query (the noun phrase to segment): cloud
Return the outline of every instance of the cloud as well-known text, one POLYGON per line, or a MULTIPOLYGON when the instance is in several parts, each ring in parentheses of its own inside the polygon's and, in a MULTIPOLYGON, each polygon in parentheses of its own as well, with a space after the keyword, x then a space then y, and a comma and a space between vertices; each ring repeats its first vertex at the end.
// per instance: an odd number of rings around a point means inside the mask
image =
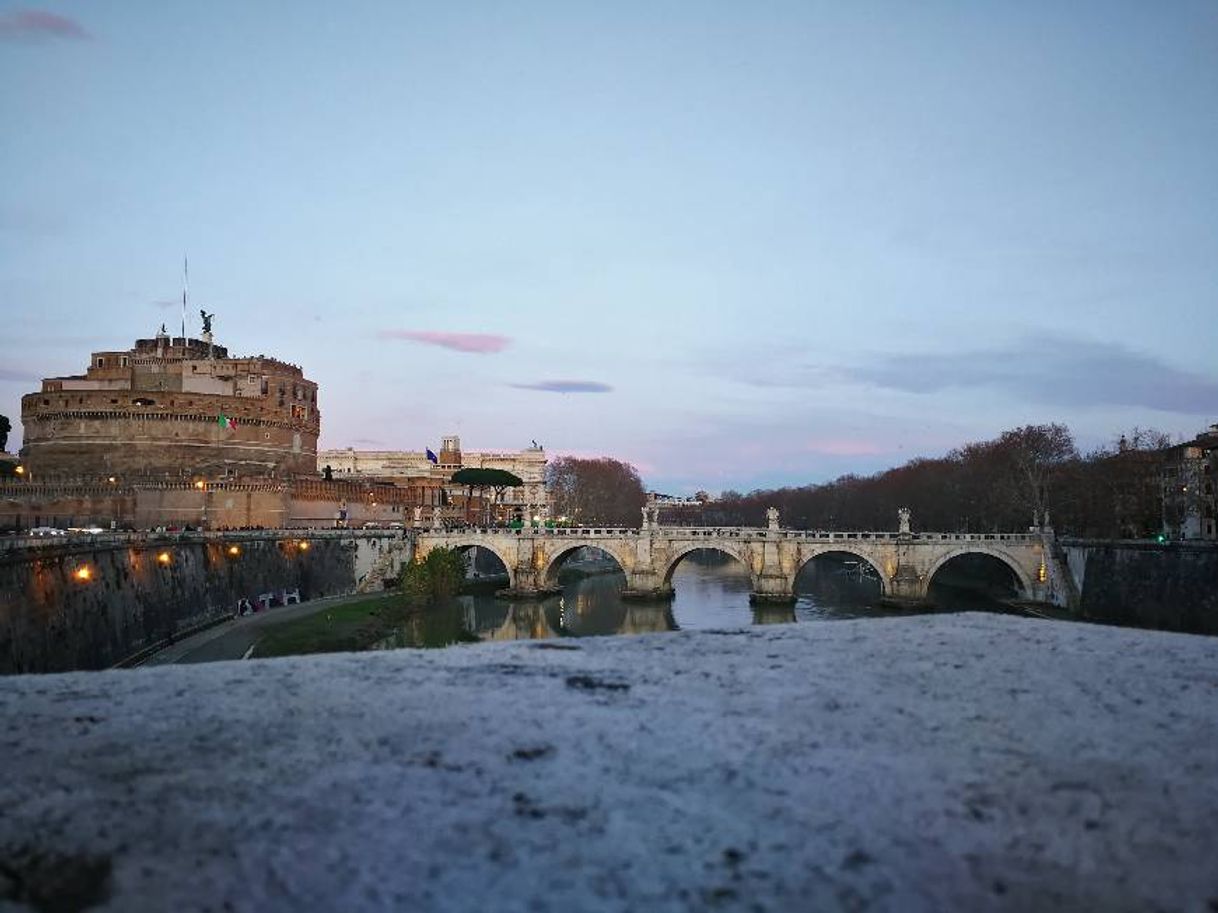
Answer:
POLYGON ((515 389, 560 393, 602 393, 611 392, 613 388, 609 385, 599 382, 576 380, 545 380, 527 384, 511 384, 515 389))
POLYGON ((180 300, 174 299, 159 299, 150 303, 154 306, 154 307, 165 310, 177 307, 181 304, 180 300))
POLYGON ((378 333, 380 339, 398 339, 436 346, 466 353, 487 354, 503 351, 511 342, 510 338, 500 335, 488 334, 400 330, 383 330, 378 333))
POLYGON ((0 15, 0 39, 14 41, 36 41, 46 39, 88 40, 91 36, 79 23, 70 18, 53 13, 37 10, 19 10, 0 15))
POLYGON ((1007 347, 950 353, 888 355, 875 364, 841 368, 846 379, 909 393, 926 394, 980 386, 1004 392, 1021 399, 1063 407, 1128 406, 1199 415, 1211 414, 1218 399, 1218 380, 1176 368, 1160 359, 1116 344, 1065 339, 1027 338, 1007 347))

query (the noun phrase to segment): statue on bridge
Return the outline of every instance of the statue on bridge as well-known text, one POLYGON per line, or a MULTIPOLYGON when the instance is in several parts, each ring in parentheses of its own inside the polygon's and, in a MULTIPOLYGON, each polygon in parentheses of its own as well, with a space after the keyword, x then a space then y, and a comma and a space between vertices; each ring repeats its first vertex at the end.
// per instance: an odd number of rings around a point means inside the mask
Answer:
POLYGON ((910 508, 903 507, 898 510, 898 515, 899 527, 898 532, 902 535, 911 535, 911 528, 910 523, 912 514, 910 508))
POLYGON ((767 524, 768 529, 775 530, 779 529, 779 511, 774 507, 769 507, 766 511, 767 524))

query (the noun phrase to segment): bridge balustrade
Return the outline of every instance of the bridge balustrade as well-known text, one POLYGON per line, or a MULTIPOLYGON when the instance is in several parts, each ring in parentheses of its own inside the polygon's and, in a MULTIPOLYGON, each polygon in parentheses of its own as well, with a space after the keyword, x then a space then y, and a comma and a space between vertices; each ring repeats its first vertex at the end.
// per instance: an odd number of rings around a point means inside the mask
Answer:
POLYGON ((259 530, 220 530, 164 532, 148 531, 117 531, 94 534, 88 533, 69 533, 51 536, 22 536, 0 537, 0 553, 15 552, 19 550, 67 546, 94 548, 116 547, 152 543, 159 544, 213 542, 225 543, 281 539, 333 539, 348 540, 356 538, 381 539, 391 536, 402 537, 404 530, 317 529, 313 528, 280 528, 259 530))

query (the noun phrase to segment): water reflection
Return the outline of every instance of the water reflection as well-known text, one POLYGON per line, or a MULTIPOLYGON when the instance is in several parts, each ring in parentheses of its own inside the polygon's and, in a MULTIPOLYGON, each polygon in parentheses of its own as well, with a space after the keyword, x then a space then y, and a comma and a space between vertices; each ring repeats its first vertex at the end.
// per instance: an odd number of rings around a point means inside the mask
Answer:
POLYGON ((496 599, 491 590, 463 596, 413 615, 395 634, 378 644, 378 648, 431 647, 467 642, 657 633, 681 629, 704 630, 900 614, 880 606, 880 580, 858 563, 831 557, 811 562, 797 577, 795 605, 749 605, 750 581, 747 570, 735 560, 715 552, 697 552, 683 559, 672 578, 674 598, 657 602, 622 601, 620 594, 626 581, 621 573, 563 574, 561 595, 538 601, 496 599))

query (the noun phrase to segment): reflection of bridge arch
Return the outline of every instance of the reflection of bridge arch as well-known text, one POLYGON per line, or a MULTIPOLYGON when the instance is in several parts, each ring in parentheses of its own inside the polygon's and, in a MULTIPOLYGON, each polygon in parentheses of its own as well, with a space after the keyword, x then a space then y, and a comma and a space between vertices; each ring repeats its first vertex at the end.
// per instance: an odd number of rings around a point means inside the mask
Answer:
POLYGON ((621 556, 607 542, 590 540, 585 542, 565 543, 548 559, 542 579, 547 587, 556 587, 558 583, 558 574, 564 561, 573 553, 583 548, 589 548, 594 549, 606 555, 616 563, 623 574, 626 574, 626 563, 621 556))
POLYGON ((698 543, 687 546, 683 546, 678 550, 670 558, 662 578, 663 587, 671 590, 672 578, 676 568, 683 559, 695 551, 712 551, 720 553, 737 560, 749 575, 751 584, 756 589, 756 575, 748 559, 734 549, 715 542, 714 544, 698 543))
MULTIPOLYGON (((476 548, 483 548, 495 555, 505 568, 508 576, 509 588, 514 586, 516 577, 514 563, 498 549, 477 537, 468 537, 454 536, 447 542, 443 543, 443 546, 460 551, 476 548)), ((429 547, 421 547, 417 554, 418 561, 424 559, 432 548, 441 546, 437 543, 429 547)))
POLYGON ((828 555, 846 555, 856 559, 866 564, 871 568, 879 582, 882 597, 889 595, 889 576, 884 567, 876 561, 875 557, 865 554, 863 550, 837 545, 816 550, 799 562, 791 579, 791 593, 794 594, 799 575, 811 562, 828 555))
POLYGON ((1013 574, 1021 589, 1021 598, 1028 598, 1033 592, 1032 578, 1027 574, 1015 558, 1003 550, 991 546, 981 547, 972 546, 953 550, 940 557, 932 563, 925 577, 925 586, 928 591, 936 573, 951 560, 968 555, 981 555, 995 559, 1003 563, 1013 574))
POLYGON ((482 639, 486 641, 504 641, 549 639, 558 636, 551 626, 543 605, 539 604, 525 605, 513 603, 509 608, 504 621, 495 629, 483 635, 482 639))

